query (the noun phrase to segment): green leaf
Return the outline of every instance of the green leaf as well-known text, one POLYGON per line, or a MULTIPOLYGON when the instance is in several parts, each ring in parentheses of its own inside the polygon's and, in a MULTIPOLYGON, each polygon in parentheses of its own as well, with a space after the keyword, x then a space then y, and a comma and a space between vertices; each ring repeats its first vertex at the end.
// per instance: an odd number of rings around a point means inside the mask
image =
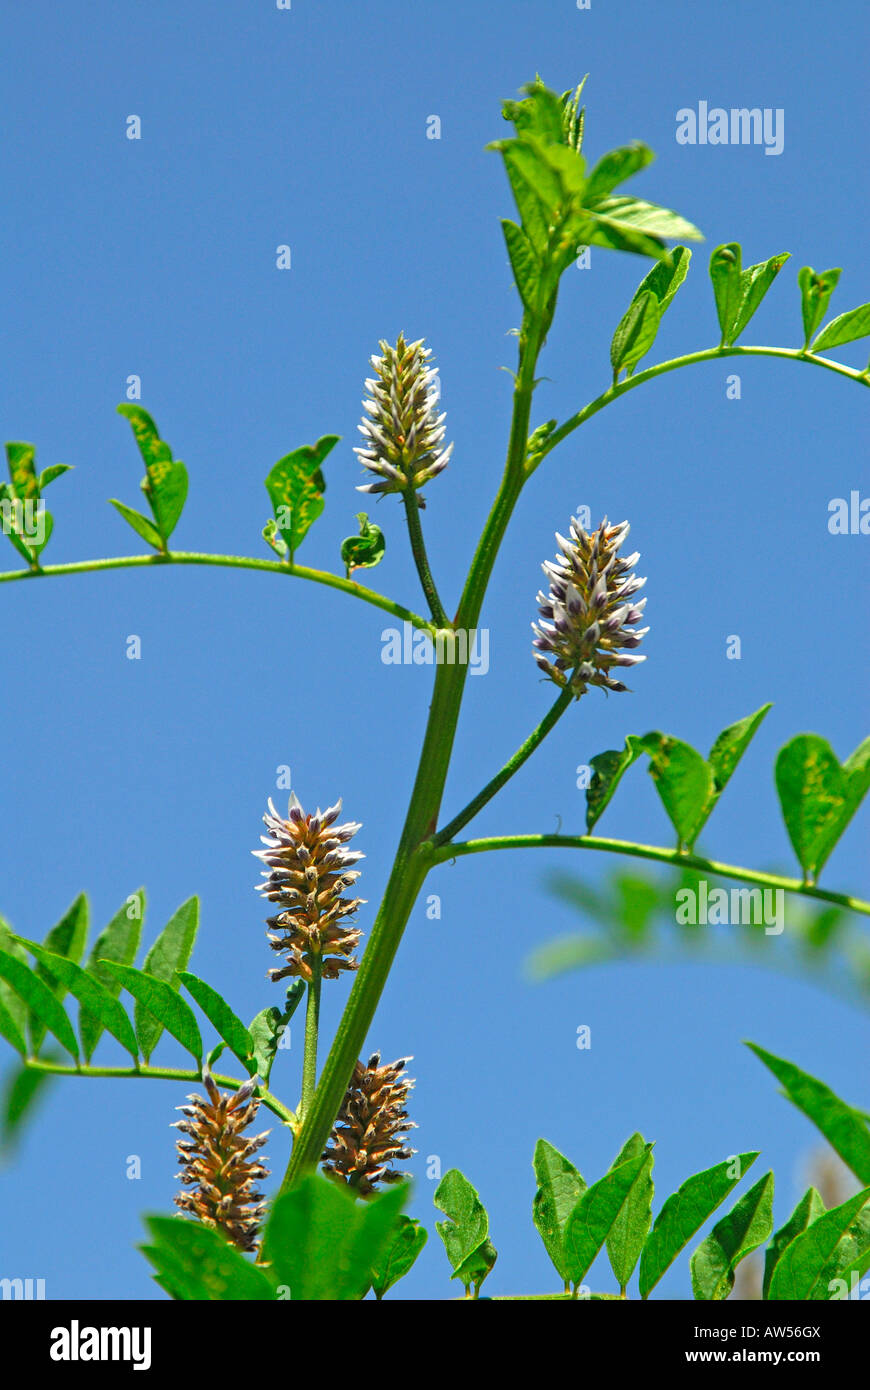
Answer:
POLYGON ((564 1283, 571 1283, 571 1269, 564 1251, 564 1234, 568 1219, 586 1188, 586 1184, 580 1173, 568 1159, 544 1139, 538 1139, 534 1152, 533 1165, 538 1185, 533 1202, 533 1220, 549 1256, 564 1283))
POLYGON ((277 530, 277 524, 274 517, 268 520, 263 528, 262 533, 263 537, 272 550, 278 555, 280 559, 285 560, 288 555, 288 548, 283 538, 277 530))
POLYGON ((591 832, 611 800, 625 771, 644 751, 644 740, 629 734, 623 750, 608 750, 591 758, 590 763, 594 773, 586 790, 586 831, 591 832))
POLYGON ((0 975, 28 1006, 29 1016, 40 1028, 43 1036, 46 1029, 50 1030, 65 1049, 78 1059, 78 1047, 69 1018, 53 992, 44 981, 19 959, 6 951, 0 949, 0 975))
POLYGON ((737 242, 718 246, 711 254, 709 271, 713 287, 718 319, 724 345, 729 344, 731 327, 737 317, 741 295, 741 276, 742 248, 737 242))
POLYGON ((805 266, 798 272, 798 282, 801 293, 801 303, 804 334, 804 349, 808 348, 810 341, 826 311, 832 294, 842 272, 840 268, 832 269, 817 274, 811 267, 805 266))
POLYGON ((649 290, 656 296, 659 303, 660 315, 665 312, 686 277, 691 259, 692 251, 684 246, 676 246, 660 260, 656 261, 635 292, 635 300, 649 290))
MULTIPOLYGON (((139 946, 145 907, 145 889, 140 889, 134 894, 130 895, 97 938, 89 957, 86 969, 113 998, 117 999, 121 988, 121 982, 99 964, 102 959, 124 964, 132 964, 139 946)), ((90 1013, 84 1005, 80 1008, 79 1027, 85 1057, 89 1062, 103 1031, 103 1023, 99 1017, 90 1013)))
POLYGON ((562 100, 538 78, 536 79, 520 88, 525 97, 522 101, 506 100, 502 106, 503 119, 513 123, 518 134, 527 134, 549 142, 561 142, 564 134, 564 117, 562 100))
POLYGON ((827 741, 815 734, 799 734, 780 750, 775 767, 776 785, 789 838, 806 876, 814 882, 870 787, 870 738, 864 740, 842 766, 827 741))
POLYGON ((151 1022, 152 1017, 160 1026, 157 1036, 166 1028, 194 1057, 201 1065, 203 1052, 202 1039, 195 1016, 190 1008, 173 987, 163 980, 138 969, 113 962, 102 962, 120 981, 141 1007, 137 1009, 137 1032, 142 1053, 147 1063, 153 1050, 154 1026, 151 1022))
POLYGON ((735 319, 729 331, 729 342, 734 343, 748 324, 784 264, 790 257, 790 253, 781 253, 763 262, 752 266, 742 273, 740 283, 740 300, 735 319))
MULTIPOLYGON (((25 1120, 31 1115, 50 1084, 58 1079, 50 1073, 23 1066, 13 1071, 4 1086, 0 1118, 0 1152, 8 1156, 21 1136, 25 1120)), ((64 1061, 62 1054, 47 1049, 41 1060, 55 1064, 64 1061)))
MULTIPOLYGON (((569 1218, 565 1229, 564 1246, 571 1282, 576 1285, 583 1279, 620 1215, 626 1203, 630 1201, 636 1185, 645 1169, 648 1182, 648 1160, 652 1146, 648 1144, 641 1153, 613 1168, 603 1177, 584 1191, 569 1218)), ((620 1256, 627 1256, 627 1248, 620 1245, 620 1256)), ((620 1241, 620 1233, 617 1229, 614 1236, 620 1241)))
POLYGON ((444 1244, 447 1256, 455 1272, 460 1270, 469 1258, 486 1240, 488 1233, 488 1216, 476 1190, 458 1169, 451 1169, 442 1178, 434 1195, 434 1205, 448 1217, 448 1221, 436 1222, 436 1228, 444 1244))
POLYGON ((870 1129, 862 1113, 842 1100, 825 1084, 785 1059, 779 1057, 750 1042, 748 1047, 775 1075, 783 1087, 783 1094, 812 1121, 846 1164, 863 1184, 870 1184, 870 1129))
POLYGON ((221 1037, 238 1059, 253 1076, 257 1064, 252 1059, 253 1041, 249 1032, 219 993, 195 975, 185 971, 178 971, 178 977, 191 994, 221 1037))
POLYGON ((458 1269, 451 1275, 451 1279, 459 1280, 466 1291, 473 1287, 477 1293, 497 1261, 497 1251, 491 1241, 487 1238, 472 1252, 458 1269))
POLYGON ((654 1192, 654 1185, 651 1177, 654 1160, 652 1149, 639 1133, 634 1133, 625 1144, 611 1166, 611 1172, 632 1160, 643 1157, 642 1165, 606 1238, 606 1247, 612 1270, 622 1291, 626 1288, 639 1258, 652 1222, 651 1208, 654 1192))
POLYGON ((138 535, 157 550, 163 550, 163 540, 155 525, 140 513, 131 508, 117 499, 111 497, 110 502, 130 525, 138 535))
MULTIPOLYGON (((21 998, 4 979, 0 978, 0 1007, 9 1018, 16 1035, 24 1037, 27 1024, 27 1007, 21 998)), ((8 924, 4 919, 0 918, 0 948, 16 958, 29 968, 27 953, 16 942, 8 924)), ((12 1041, 7 1033, 7 1040, 12 1041)))
POLYGON ((324 505, 323 495, 326 485, 321 467, 325 458, 339 440, 339 436, 325 435, 313 446, 303 446, 283 457, 273 466, 265 481, 273 507, 277 526, 288 548, 291 564, 299 546, 313 523, 322 513, 324 505))
POLYGON ((741 1179, 758 1156, 758 1152, 747 1152, 733 1157, 709 1169, 691 1176, 665 1202, 645 1243, 641 1258, 639 1280, 641 1298, 646 1299, 678 1254, 741 1179), (738 1172, 732 1175, 736 1164, 738 1172))
POLYGON ((126 402, 117 407, 118 412, 129 420, 146 467, 146 475, 141 485, 151 507, 158 531, 165 544, 180 518, 187 496, 188 486, 187 470, 182 462, 173 460, 170 446, 160 438, 154 419, 140 406, 126 402))
POLYGON ((706 809, 705 821, 713 809, 752 739, 772 706, 769 702, 754 713, 725 728, 714 742, 707 760, 712 771, 714 784, 711 802, 706 809))
POLYGON ((720 1301, 728 1297, 734 1286, 736 1265, 766 1241, 772 1229, 772 1208, 774 1188, 773 1172, 769 1172, 738 1201, 730 1212, 715 1225, 710 1233, 694 1252, 690 1262, 693 1292, 696 1300, 720 1301))
POLYGON ((786 1223, 773 1235, 765 1253, 765 1261, 762 1292, 763 1299, 769 1298, 769 1287, 774 1270, 783 1252, 798 1235, 802 1233, 825 1212, 824 1203, 815 1188, 810 1187, 805 1194, 786 1223))
POLYGON ((15 1018, 5 1004, 4 999, 0 996, 0 1034, 25 1058, 27 1054, 27 1048, 25 1039, 22 1032, 19 1028, 15 1018))
MULTIPOLYGON (((703 240, 703 235, 695 226, 671 210, 660 207, 645 201, 623 196, 604 198, 588 204, 596 222, 621 232, 629 232, 656 239, 665 238, 672 239, 703 240)), ((657 256, 661 254, 660 248, 653 253, 657 256)))
POLYGON ((655 157, 653 151, 640 142, 635 142, 628 146, 615 149, 605 154, 592 169, 588 176, 585 195, 585 201, 587 206, 611 193, 615 187, 651 163, 655 157))
MULTIPOLYGON (((76 963, 80 962, 84 949, 88 930, 89 916, 88 900, 84 894, 80 894, 57 924, 47 934, 43 943, 44 948, 76 963)), ((66 992, 66 985, 50 973, 41 965, 37 965, 36 974, 49 988, 58 1000, 62 1000, 66 992)), ((38 1053, 46 1032, 44 1023, 36 1017, 30 1017, 29 1025, 33 1054, 38 1053)))
POLYGON ((289 1287, 292 1300, 359 1300, 371 1286, 372 1270, 380 1265, 393 1240, 399 1212, 407 1197, 407 1184, 397 1186, 363 1203, 356 1203, 347 1187, 315 1173, 303 1178, 295 1187, 276 1199, 263 1239, 263 1257, 272 1263, 272 1276, 279 1286, 289 1287))
POLYGON ((633 300, 614 332, 610 352, 610 357, 615 382, 622 368, 630 371, 651 347, 657 334, 661 313, 658 299, 652 291, 648 290, 633 300))
POLYGON ((13 441, 5 445, 9 473, 14 494, 20 501, 37 500, 39 496, 39 484, 35 468, 35 446, 27 442, 13 441))
POLYGON ((866 1188, 842 1204, 821 1215, 804 1231, 795 1237, 782 1254, 773 1271, 768 1292, 769 1300, 829 1300, 831 1292, 829 1285, 855 1259, 855 1242, 849 1231, 870 1199, 870 1188, 866 1188))
MULTIPOLYGON (((199 900, 195 896, 184 902, 173 915, 153 944, 144 960, 143 969, 146 973, 166 983, 176 992, 179 987, 176 972, 187 968, 199 925, 199 900)), ((147 1060, 153 1051, 163 1030, 162 1023, 139 1001, 135 1010, 135 1024, 143 1055, 147 1060)))
POLYGON ((538 312, 538 303, 541 280, 541 266, 536 253, 525 231, 514 222, 502 218, 501 223, 514 277, 515 283, 525 309, 531 314, 538 312))
POLYGON ((367 514, 363 512, 356 514, 359 525, 359 535, 346 538, 341 545, 341 556, 349 578, 353 569, 376 567, 384 557, 386 545, 382 530, 376 525, 369 522, 367 514))
POLYGON ((139 1247, 157 1271, 156 1281, 176 1299, 184 1301, 271 1301, 274 1297, 273 1287, 263 1271, 251 1263, 215 1229, 198 1222, 172 1217, 153 1216, 144 1218, 154 1243, 139 1247))
POLYGON ((400 1215, 390 1242, 373 1266, 371 1272, 371 1284, 377 1300, 381 1300, 390 1288, 409 1272, 428 1239, 428 1231, 415 1219, 400 1215))
POLYGON ((812 344, 810 351, 814 353, 827 349, 843 345, 870 335, 870 302, 838 316, 827 324, 812 344))
POLYGON ((713 774, 705 759, 690 745, 673 737, 656 731, 646 735, 643 744, 650 757, 649 770, 666 811, 677 833, 680 846, 691 849, 706 819, 706 809, 714 793, 713 774))
POLYGON ((38 488, 40 493, 53 481, 68 471, 72 471, 73 466, 64 464, 56 464, 48 467, 40 473, 38 481, 38 488))
MULTIPOLYGON (((99 1020, 101 1027, 107 1029, 136 1060, 138 1056, 138 1048, 132 1025, 120 1003, 93 975, 65 957, 54 953, 35 943, 19 938, 20 942, 33 954, 49 981, 55 981, 63 985, 80 1003, 90 1016, 99 1020)), ((90 1060, 89 1054, 85 1051, 86 1061, 90 1060)))
MULTIPOLYGON (((534 166, 534 157, 529 151, 520 149, 518 141, 506 141, 501 147, 507 174, 525 233, 538 256, 543 256, 547 248, 549 239, 549 228, 552 214, 549 205, 529 176, 529 168, 534 166)), ((555 180, 556 196, 559 195, 558 180, 555 180)), ((548 170, 547 177, 552 178, 552 172, 548 170)))
POLYGON ((305 994, 305 986, 303 980, 294 980, 287 989, 285 1008, 283 1012, 275 1006, 268 1006, 258 1013, 252 1021, 248 1030, 252 1040, 252 1055, 257 1067, 257 1073, 267 1085, 281 1036, 292 1016, 305 994))

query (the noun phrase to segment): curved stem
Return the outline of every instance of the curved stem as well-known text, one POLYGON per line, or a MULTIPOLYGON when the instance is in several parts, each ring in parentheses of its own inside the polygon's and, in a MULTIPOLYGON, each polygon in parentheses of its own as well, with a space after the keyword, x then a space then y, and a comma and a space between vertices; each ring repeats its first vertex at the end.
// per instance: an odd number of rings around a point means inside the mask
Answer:
POLYGON ((482 807, 487 804, 534 752, 558 721, 575 697, 569 684, 560 694, 548 713, 490 782, 434 837, 433 844, 437 847, 446 843, 475 816, 482 807))
POLYGON ((450 625, 442 604, 432 575, 427 553, 420 518, 420 503, 415 489, 411 487, 404 490, 402 494, 411 547, 421 584, 435 625, 439 628, 446 628, 450 625))
POLYGON ((735 356, 769 356, 804 362, 828 369, 870 387, 867 374, 834 361, 802 350, 761 346, 740 346, 726 347, 718 346, 688 354, 657 364, 618 382, 566 421, 550 435, 542 447, 535 455, 533 465, 527 469, 528 476, 535 471, 544 457, 577 428, 607 405, 636 387, 667 373, 688 365, 735 356))
POLYGON ((433 632, 432 623, 385 596, 354 581, 332 573, 295 564, 252 557, 232 556, 207 553, 177 551, 166 554, 148 554, 91 560, 44 566, 36 570, 25 570, 0 573, 0 582, 36 579, 45 576, 94 572, 113 569, 164 566, 171 564, 213 566, 267 571, 312 581, 351 595, 385 611, 402 621, 408 621, 416 628, 433 632))
POLYGON ((702 870, 725 877, 815 898, 870 916, 870 903, 854 897, 809 885, 800 880, 714 861, 695 855, 668 848, 592 836, 569 836, 557 834, 526 834, 485 838, 443 845, 434 849, 432 856, 433 863, 442 863, 456 857, 499 850, 534 848, 559 848, 602 851, 702 870))
MULTIPOLYGON (((143 1065, 135 1068, 76 1066, 54 1063, 37 1058, 26 1058, 23 1065, 29 1069, 49 1074, 93 1078, 114 1078, 133 1079, 138 1078, 161 1079, 198 1084, 202 1083, 200 1071, 157 1067, 143 1065)), ((298 1123, 297 1116, 266 1088, 261 1086, 256 1093, 260 1101, 295 1132, 298 1123)), ((219 1085, 236 1092, 246 1082, 212 1072, 213 1080, 219 1085)))

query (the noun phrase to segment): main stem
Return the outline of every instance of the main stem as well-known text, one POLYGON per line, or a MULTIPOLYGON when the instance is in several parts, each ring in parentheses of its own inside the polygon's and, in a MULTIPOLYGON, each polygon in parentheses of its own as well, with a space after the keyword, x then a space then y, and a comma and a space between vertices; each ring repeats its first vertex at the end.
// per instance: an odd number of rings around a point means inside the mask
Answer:
POLYGON ((312 1100, 316 1087, 318 1038, 322 976, 322 961, 320 955, 308 958, 312 971, 312 977, 308 984, 302 1076, 302 1086, 299 1117, 303 1118, 312 1100))
MULTIPOLYGON (((377 1008, 405 928, 432 861, 432 843, 451 756, 467 672, 467 665, 442 663, 436 667, 433 696, 411 798, 392 871, 362 961, 311 1104, 295 1142, 281 1190, 286 1191, 318 1163, 377 1008)), ((475 629, 498 550, 524 482, 523 472, 536 364, 541 342, 541 330, 524 321, 520 337, 519 370, 515 381, 511 428, 504 474, 470 568, 456 618, 456 627, 475 629)))

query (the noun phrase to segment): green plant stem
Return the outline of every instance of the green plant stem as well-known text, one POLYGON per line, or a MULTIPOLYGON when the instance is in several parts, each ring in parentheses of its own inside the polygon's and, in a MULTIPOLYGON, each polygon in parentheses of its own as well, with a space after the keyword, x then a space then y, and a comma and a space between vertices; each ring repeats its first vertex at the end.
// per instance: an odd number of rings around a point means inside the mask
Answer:
POLYGON ((542 720, 502 768, 470 802, 434 837, 433 844, 438 847, 446 843, 475 816, 482 807, 487 804, 528 759, 552 729, 575 698, 570 685, 561 691, 556 701, 542 720))
POLYGON ((322 962, 320 956, 309 957, 309 963, 312 969, 312 977, 308 984, 302 1075, 302 1087, 299 1111, 300 1119, 304 1119, 316 1089, 317 1059, 322 973, 322 962))
POLYGON ((213 566, 267 571, 319 583, 362 600, 417 628, 434 634, 433 626, 429 621, 385 596, 354 581, 332 573, 295 564, 252 557, 234 556, 194 552, 171 552, 166 555, 156 553, 82 561, 45 566, 35 570, 0 572, 0 582, 37 579, 44 576, 77 574, 124 568, 157 567, 173 564, 213 566))
MULTIPOLYGON (((28 1069, 48 1074, 91 1078, 158 1079, 200 1084, 202 1079, 200 1071, 157 1067, 143 1065, 135 1068, 76 1066, 54 1063, 37 1058, 26 1058, 24 1064, 28 1069)), ((261 1086, 257 1091, 257 1095, 264 1105, 283 1121, 294 1132, 298 1123, 297 1116, 266 1088, 261 1086)), ((236 1092, 246 1082, 212 1072, 214 1082, 236 1092)))
POLYGON ((432 850, 432 863, 440 863, 467 855, 500 850, 538 848, 558 848, 602 851, 666 863, 679 867, 687 867, 738 880, 826 901, 870 916, 870 903, 848 895, 807 885, 803 881, 710 860, 700 856, 668 848, 592 836, 569 836, 558 834, 525 834, 486 838, 442 845, 432 850))
POLYGON ((420 517, 420 505, 416 490, 412 487, 404 490, 402 494, 411 547, 417 570, 433 621, 438 628, 448 628, 450 624, 440 599, 431 571, 425 544, 420 517))
MULTIPOLYGON (((433 695, 415 781, 397 853, 371 935, 312 1101, 296 1140, 281 1188, 284 1192, 317 1165, 378 1005, 407 922, 432 861, 431 838, 435 831, 453 746, 467 672, 466 664, 436 664, 433 695)), ((519 366, 514 387, 511 427, 504 473, 469 572, 457 614, 456 626, 475 629, 498 550, 525 479, 523 471, 536 363, 541 341, 541 327, 530 326, 525 317, 520 335, 519 366)))
POLYGON ((780 348, 761 346, 740 346, 724 347, 718 346, 677 357, 645 369, 609 387, 605 392, 572 416, 551 434, 534 457, 534 461, 527 471, 530 476, 547 455, 572 432, 607 405, 636 387, 667 373, 689 365, 731 357, 765 356, 783 358, 822 367, 870 387, 870 381, 866 374, 829 359, 797 349, 780 348))

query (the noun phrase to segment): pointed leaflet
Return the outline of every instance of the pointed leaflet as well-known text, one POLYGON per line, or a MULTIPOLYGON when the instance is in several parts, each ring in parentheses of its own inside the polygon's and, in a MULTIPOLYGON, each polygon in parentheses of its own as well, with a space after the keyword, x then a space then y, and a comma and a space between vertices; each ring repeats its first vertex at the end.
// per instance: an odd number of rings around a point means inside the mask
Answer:
MULTIPOLYGON (((80 893, 57 924, 46 935, 43 944, 46 949, 78 963, 83 955, 88 930, 89 912, 87 897, 80 893)), ((59 1000, 63 998, 67 987, 39 965, 36 970, 37 975, 44 981, 59 1000)), ((31 1017, 29 1023, 33 1053, 37 1053, 45 1035, 45 1026, 39 1019, 31 1017)))
MULTIPOLYGON (((7 1078, 0 1103, 0 1153, 9 1153, 21 1135, 24 1121, 34 1110, 49 1084, 58 1079, 49 1073, 22 1066, 13 1071, 7 1078)), ((54 1064, 65 1063, 64 1055, 48 1048, 42 1055, 42 1060, 54 1064)))
POLYGON ((711 1168, 691 1176, 665 1202, 645 1243, 641 1257, 639 1284, 641 1297, 645 1299, 683 1248, 741 1179, 758 1156, 758 1152, 747 1152, 730 1158, 711 1168))
POLYGON ((515 223, 503 218, 501 223, 517 290, 525 308, 531 314, 537 313, 541 278, 541 266, 534 249, 525 231, 515 223))
POLYGON ((657 296, 648 289, 634 299, 615 330, 611 345, 610 356, 614 382, 623 368, 630 371, 652 346, 657 333, 660 319, 660 306, 657 296))
POLYGON ((265 482, 273 507, 277 527, 288 548, 290 563, 314 521, 321 515, 324 506, 323 495, 327 486, 320 465, 338 441, 340 436, 328 435, 320 438, 314 446, 302 446, 279 460, 270 471, 265 482))
POLYGON ((428 1233, 420 1222, 401 1214, 389 1244, 372 1267, 371 1274, 371 1284, 377 1300, 381 1300, 389 1289, 409 1272, 428 1239, 428 1233))
POLYGON ((764 718, 773 706, 768 702, 757 711, 723 730, 714 742, 707 760, 712 771, 714 783, 712 797, 706 808, 705 821, 709 816, 764 718))
POLYGON ((870 304, 865 304, 837 317, 827 324, 812 344, 810 351, 814 353, 851 342, 870 335, 870 304))
POLYGON ((68 1016, 48 985, 16 957, 4 950, 0 950, 0 978, 6 981, 27 1005, 32 1032, 38 1027, 42 1038, 47 1030, 51 1031, 64 1048, 78 1061, 78 1045, 68 1016))
POLYGON ((252 1021, 248 1028, 252 1041, 252 1056, 256 1066, 256 1070, 264 1083, 268 1084, 270 1073, 282 1035, 292 1016, 305 994, 305 983, 301 980, 294 980, 287 988, 285 1008, 283 1012, 275 1006, 268 1006, 259 1012, 252 1021))
POLYGON ((584 1191, 567 1222, 564 1237, 565 1257, 571 1283, 576 1285, 583 1279, 632 1194, 637 1182, 647 1165, 652 1146, 646 1144, 640 1153, 610 1170, 606 1175, 584 1191))
POLYGON ((256 1062, 252 1061, 253 1041, 249 1032, 223 998, 210 986, 193 974, 186 971, 178 971, 178 976, 230 1049, 252 1075, 256 1069, 256 1062))
MULTIPOLYGON (((27 1009, 20 997, 4 979, 0 978, 0 1019, 8 1019, 7 1027, 11 1031, 4 1031, 4 1027, 0 1023, 0 1032, 20 1051, 26 1052, 25 1032, 27 1023, 27 1009), (23 1041, 24 1047, 18 1044, 23 1041)), ((0 917, 0 948, 28 966, 27 952, 17 945, 7 922, 0 917)))
POLYGON ((226 1301, 247 1300, 270 1301, 274 1298, 274 1289, 263 1271, 251 1263, 216 1230, 199 1223, 174 1217, 145 1217, 153 1243, 139 1247, 157 1271, 156 1281, 175 1299, 186 1301, 226 1301))
POLYGON ((586 1188, 586 1183, 574 1165, 552 1145, 543 1139, 538 1139, 534 1152, 533 1165, 538 1185, 533 1202, 533 1220, 550 1258, 564 1283, 571 1283, 571 1269, 564 1252, 564 1234, 568 1219, 586 1188))
POLYGON ((750 1042, 747 1046, 773 1072, 784 1088, 783 1092, 812 1122, 822 1133, 837 1153, 863 1184, 870 1184, 870 1128, 862 1114, 842 1100, 825 1084, 785 1059, 779 1057, 750 1042))
POLYGON ((447 1255, 454 1271, 460 1271, 470 1257, 486 1240, 488 1233, 488 1216, 476 1190, 458 1169, 451 1169, 444 1175, 434 1195, 434 1205, 448 1217, 448 1221, 436 1222, 436 1228, 444 1244, 447 1255))
POLYGON ((799 734, 784 746, 777 757, 775 773, 777 789, 788 834, 805 875, 815 880, 849 823, 870 787, 870 738, 865 739, 842 766, 827 741, 816 734, 799 734))
POLYGON ((790 253, 780 253, 761 263, 752 266, 742 273, 740 281, 740 299, 735 319, 729 329, 729 343, 733 344, 746 327, 784 264, 790 257, 790 253))
MULTIPOLYGON (((63 985, 79 1001, 83 1012, 86 1008, 90 1016, 99 1020, 101 1027, 107 1029, 136 1060, 138 1056, 138 1049, 132 1025, 123 1008, 116 998, 90 973, 64 957, 49 951, 35 943, 19 938, 20 942, 33 954, 47 978, 63 985)), ((86 1062, 91 1059, 83 1039, 86 1062)))
POLYGON ((130 422, 146 468, 146 475, 140 485, 149 503, 164 548, 181 515, 188 491, 188 478, 185 466, 180 460, 173 460, 171 447, 160 438, 156 425, 149 413, 139 406, 124 401, 116 409, 130 422))
POLYGON ((644 740, 632 735, 628 735, 624 750, 608 750, 589 759, 594 774, 586 791, 586 831, 591 832, 612 798, 625 771, 644 752, 644 740))
POLYGON ((728 1297, 734 1286, 735 1269, 739 1262, 765 1242, 772 1229, 772 1208, 774 1188, 773 1172, 769 1172, 737 1202, 732 1210, 714 1226, 710 1233, 693 1254, 690 1263, 694 1299, 720 1301, 728 1297))
POLYGON ((869 1187, 842 1204, 821 1215, 789 1244, 776 1264, 769 1285, 768 1296, 769 1300, 829 1300, 831 1295, 830 1283, 855 1259, 855 1241, 850 1232, 870 1199, 869 1187))
POLYGON ((804 349, 808 348, 811 339, 825 313, 833 291, 837 284, 841 273, 841 268, 831 269, 817 274, 811 267, 805 266, 798 272, 798 282, 801 293, 801 303, 804 334, 804 349))
POLYGON ((127 522, 145 542, 158 550, 162 550, 164 542, 156 526, 149 519, 117 499, 111 498, 110 502, 127 522))
POLYGON ((359 535, 346 538, 341 545, 341 557, 346 567, 346 573, 349 578, 353 569, 376 567, 385 555, 386 544, 382 529, 369 521, 366 512, 356 514, 359 525, 359 535))
MULTIPOLYGON (((193 896, 178 908, 157 938, 145 958, 143 969, 146 973, 164 982, 177 991, 179 987, 175 972, 187 968, 199 925, 199 899, 193 896)), ((137 997, 135 1016, 136 1029, 143 1055, 147 1060, 153 1051, 164 1027, 137 997)))
MULTIPOLYGON (((130 895, 97 938, 89 957, 86 969, 115 999, 119 996, 121 983, 98 963, 103 959, 132 965, 137 952, 142 929, 145 904, 144 888, 130 895)), ((79 1019, 80 1034, 85 1055, 89 1061, 103 1032, 103 1022, 82 1004, 79 1019)))
POLYGON ((648 290, 654 293, 659 302, 661 315, 665 312, 686 277, 691 259, 692 251, 684 246, 676 246, 664 257, 656 262, 640 284, 635 294, 635 299, 648 290))
POLYGON ((401 1207, 408 1197, 407 1184, 402 1184, 361 1204, 356 1202, 348 1188, 313 1172, 276 1200, 264 1234, 263 1257, 272 1264, 271 1277, 281 1286, 289 1287, 291 1300, 359 1300, 371 1286, 371 1270, 378 1265, 390 1246, 401 1207))
POLYGON ((710 272, 722 337, 722 346, 731 346, 747 325, 782 266, 789 257, 789 253, 782 253, 742 271, 742 250, 738 242, 718 246, 711 255, 710 272))
POLYGON ((639 1258, 651 1224, 651 1208, 654 1192, 654 1185, 651 1177, 654 1160, 652 1149, 638 1132, 627 1141, 611 1166, 611 1171, 642 1154, 644 1161, 606 1238, 606 1247, 612 1269, 621 1290, 626 1288, 639 1258))
POLYGON ((165 1027, 193 1056, 201 1064, 203 1053, 202 1039, 195 1016, 190 1008, 173 987, 163 980, 131 966, 125 966, 112 962, 102 962, 120 981, 122 985, 137 1000, 137 1028, 142 1055, 149 1061, 154 1044, 146 1045, 153 1035, 152 1018, 159 1024, 159 1035, 165 1027), (143 1040, 143 1026, 147 1026, 147 1038, 143 1040))
POLYGON ((466 1292, 473 1288, 477 1296, 483 1283, 498 1259, 497 1251, 491 1241, 487 1238, 472 1252, 458 1269, 451 1275, 451 1279, 460 1280, 466 1292))
POLYGON ((825 1206, 818 1192, 812 1186, 805 1194, 786 1223, 773 1235, 765 1253, 765 1260, 762 1293, 763 1300, 769 1297, 769 1286, 775 1267, 784 1251, 798 1235, 807 1230, 812 1223, 825 1212, 825 1206))
POLYGON ((705 810, 714 792, 713 774, 705 759, 690 745, 675 738, 656 731, 646 735, 642 741, 650 757, 649 770, 667 813, 677 833, 679 845, 691 849, 706 819, 705 810))
POLYGON ((655 157, 652 150, 641 142, 636 142, 628 146, 615 149, 605 154, 590 171, 586 183, 585 200, 587 207, 596 200, 605 197, 618 185, 651 163, 655 157))

